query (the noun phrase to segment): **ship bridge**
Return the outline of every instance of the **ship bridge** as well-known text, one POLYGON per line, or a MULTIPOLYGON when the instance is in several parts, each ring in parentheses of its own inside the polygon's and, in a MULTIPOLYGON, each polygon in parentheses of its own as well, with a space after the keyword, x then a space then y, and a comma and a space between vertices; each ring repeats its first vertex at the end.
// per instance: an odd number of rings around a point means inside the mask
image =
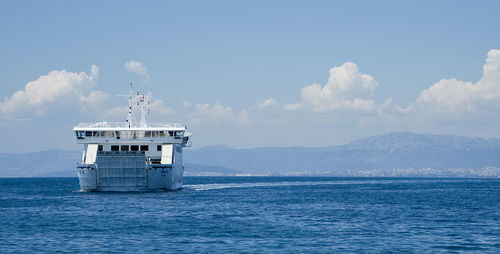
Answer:
POLYGON ((190 146, 190 133, 186 131, 186 126, 176 123, 149 123, 145 126, 142 127, 130 125, 126 122, 100 122, 96 123, 81 123, 73 128, 74 134, 75 132, 76 143, 82 144, 99 143, 134 143, 138 142, 143 143, 172 143, 183 144, 186 146, 190 146))

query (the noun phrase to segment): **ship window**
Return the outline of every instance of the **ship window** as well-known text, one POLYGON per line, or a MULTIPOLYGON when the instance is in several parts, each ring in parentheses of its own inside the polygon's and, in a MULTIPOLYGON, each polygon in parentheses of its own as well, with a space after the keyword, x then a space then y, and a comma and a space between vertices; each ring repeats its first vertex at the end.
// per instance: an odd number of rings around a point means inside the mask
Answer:
POLYGON ((152 131, 152 137, 157 137, 158 136, 158 132, 156 131, 152 131))
POLYGON ((122 145, 121 147, 121 151, 129 151, 129 146, 127 145, 122 145))
POLYGON ((115 131, 116 138, 119 139, 120 139, 120 132, 119 131, 115 131))
POLYGON ((162 146, 161 145, 157 145, 157 151, 162 151, 162 146))
POLYGON ((92 132, 90 131, 85 131, 85 136, 88 137, 92 137, 92 132))
POLYGON ((82 131, 76 131, 77 140, 78 139, 84 139, 84 134, 86 134, 82 131))
POLYGON ((92 132, 94 137, 97 137, 97 131, 94 131, 92 132))
POLYGON ((119 146, 117 145, 112 145, 111 147, 111 151, 119 151, 119 146))
POLYGON ((151 137, 151 131, 145 131, 145 137, 151 137))
POLYGON ((165 137, 165 131, 159 131, 159 136, 161 137, 165 137))
POLYGON ((140 147, 140 151, 148 151, 149 150, 149 146, 147 145, 141 145, 140 147))
POLYGON ((98 151, 103 151, 103 146, 102 145, 98 145, 98 151))
POLYGON ((111 131, 107 131, 106 134, 107 137, 114 137, 114 133, 111 131))
POLYGON ((168 131, 169 136, 173 136, 174 134, 174 132, 172 131, 168 131))
POLYGON ((183 131, 176 131, 175 136, 183 136, 183 131))
POLYGON ((131 145, 130 148, 131 151, 138 151, 139 150, 139 146, 137 145, 131 145))
POLYGON ((123 131, 122 133, 124 138, 130 139, 132 136, 132 131, 123 131))

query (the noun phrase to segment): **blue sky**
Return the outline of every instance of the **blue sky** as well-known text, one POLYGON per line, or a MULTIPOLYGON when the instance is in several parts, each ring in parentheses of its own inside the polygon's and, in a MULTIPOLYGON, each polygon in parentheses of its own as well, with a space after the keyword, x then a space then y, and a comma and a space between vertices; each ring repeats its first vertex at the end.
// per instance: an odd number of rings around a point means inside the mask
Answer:
POLYGON ((361 137, 396 131, 408 131, 499 138, 500 70, 496 69, 500 46, 498 1, 199 1, 2 1, 0 5, 0 68, 2 76, 2 88, 0 92, 0 137, 10 145, 0 148, 0 152, 24 152, 56 148, 79 149, 72 141, 71 127, 82 121, 123 120, 126 114, 120 115, 120 107, 127 102, 115 95, 126 93, 129 80, 144 92, 151 92, 156 106, 152 111, 155 120, 186 123, 193 133, 194 147, 222 144, 237 147, 276 146, 321 146, 341 144, 361 137), (124 68, 130 60, 137 64, 136 69, 124 68), (26 92, 29 83, 37 91, 26 92), (96 66, 94 76, 90 66, 96 66))

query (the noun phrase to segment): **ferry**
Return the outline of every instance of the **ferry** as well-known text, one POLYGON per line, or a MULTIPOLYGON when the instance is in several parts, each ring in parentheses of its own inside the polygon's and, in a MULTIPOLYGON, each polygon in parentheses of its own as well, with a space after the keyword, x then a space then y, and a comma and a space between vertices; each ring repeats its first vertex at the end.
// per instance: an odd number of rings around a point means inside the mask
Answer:
POLYGON ((184 168, 182 155, 184 147, 191 147, 191 135, 187 130, 187 126, 176 123, 150 123, 145 119, 149 117, 150 109, 150 103, 145 100, 144 94, 132 92, 132 84, 130 84, 128 115, 124 122, 111 122, 81 123, 73 128, 76 143, 83 145, 82 159, 77 165, 79 184, 82 191, 136 191, 159 190, 176 190, 182 187, 184 168), (140 111, 141 117, 139 123, 135 119, 137 111, 140 111))

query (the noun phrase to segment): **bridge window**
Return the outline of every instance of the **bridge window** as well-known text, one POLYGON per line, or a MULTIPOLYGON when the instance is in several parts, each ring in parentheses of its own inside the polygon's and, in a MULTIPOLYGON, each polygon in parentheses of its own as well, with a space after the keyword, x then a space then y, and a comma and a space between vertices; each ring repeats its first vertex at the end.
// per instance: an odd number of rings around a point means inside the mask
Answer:
POLYGON ((111 147, 111 151, 119 151, 119 146, 117 145, 112 145, 111 147))
POLYGON ((161 137, 165 137, 165 131, 159 131, 159 136, 161 137))
POLYGON ((129 146, 127 145, 122 145, 121 147, 121 151, 129 151, 129 146))
POLYGON ((90 131, 85 131, 85 136, 88 137, 92 137, 92 132, 90 131))
POLYGON ((137 145, 131 145, 130 148, 131 151, 138 151, 139 150, 139 146, 137 145))
POLYGON ((85 135, 84 131, 76 131, 77 140, 78 139, 83 139, 85 138, 84 135, 85 137, 84 133, 85 135))
POLYGON ((149 150, 149 146, 147 145, 141 145, 140 147, 140 151, 148 151, 149 150))

